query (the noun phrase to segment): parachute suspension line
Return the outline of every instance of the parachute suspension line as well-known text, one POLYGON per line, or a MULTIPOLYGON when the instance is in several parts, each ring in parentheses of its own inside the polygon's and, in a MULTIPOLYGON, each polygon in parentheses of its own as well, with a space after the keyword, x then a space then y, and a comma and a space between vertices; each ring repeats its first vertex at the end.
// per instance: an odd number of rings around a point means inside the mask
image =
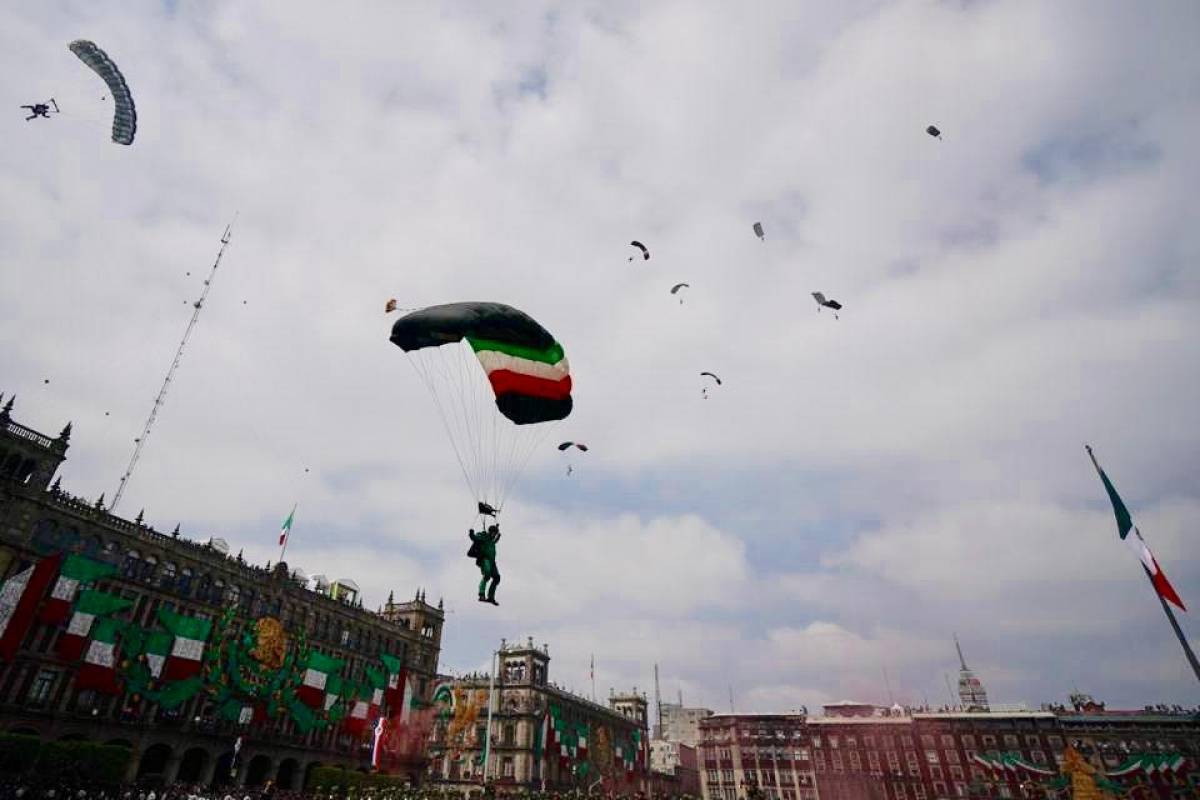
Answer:
POLYGON ((115 512, 151 433, 152 427, 164 402, 175 372, 179 365, 185 348, 191 334, 197 323, 224 253, 230 241, 232 228, 237 219, 237 213, 234 218, 227 226, 221 238, 221 245, 204 286, 199 300, 194 303, 194 311, 177 348, 174 358, 154 402, 139 438, 135 439, 135 447, 131 458, 122 476, 109 508, 110 512, 115 512))
POLYGON ((433 396, 435 405, 447 436, 450 441, 465 481, 473 496, 478 494, 473 483, 460 451, 458 440, 451 428, 446 410, 439 394, 437 382, 433 376, 433 369, 432 358, 426 360, 423 349, 407 353, 409 361, 412 365, 433 396))

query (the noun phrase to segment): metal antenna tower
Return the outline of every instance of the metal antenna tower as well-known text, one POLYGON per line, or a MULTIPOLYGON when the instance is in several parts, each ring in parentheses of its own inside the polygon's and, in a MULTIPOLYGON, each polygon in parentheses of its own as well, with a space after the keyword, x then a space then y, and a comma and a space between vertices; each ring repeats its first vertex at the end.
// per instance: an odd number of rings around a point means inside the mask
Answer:
POLYGON ((655 662, 654 667, 655 689, 655 699, 657 719, 657 734, 652 738, 659 739, 663 739, 662 706, 660 690, 658 665, 655 662))
POLYGON ((175 372, 179 365, 185 348, 191 334, 197 323, 224 253, 230 240, 232 226, 237 217, 236 213, 234 219, 226 228, 221 238, 221 246, 203 288, 200 299, 193 303, 194 311, 177 348, 174 358, 158 393, 140 436, 135 441, 135 449, 120 482, 110 507, 110 511, 115 511, 119 505, 128 482, 147 442, 158 413, 164 402, 175 372))

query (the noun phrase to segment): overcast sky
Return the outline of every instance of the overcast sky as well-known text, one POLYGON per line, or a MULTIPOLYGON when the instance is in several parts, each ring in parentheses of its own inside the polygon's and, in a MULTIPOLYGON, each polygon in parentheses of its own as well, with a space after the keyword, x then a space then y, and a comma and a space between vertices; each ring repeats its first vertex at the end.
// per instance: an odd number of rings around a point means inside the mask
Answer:
POLYGON ((1196 188, 1200 181, 1200 6, 1193 2, 535 2, 495 3, 24 3, 0 7, 0 392, 18 395, 15 418, 49 434, 75 421, 63 488, 90 498, 115 490, 228 222, 239 213, 230 248, 120 512, 200 540, 219 535, 256 563, 276 558, 279 521, 300 501, 287 561, 310 572, 355 578, 373 607, 388 595, 445 597, 444 670, 482 669, 502 636, 550 643, 552 680, 589 694, 588 658, 595 653, 597 688, 650 688, 657 661, 665 695, 716 708, 777 712, 842 698, 887 702, 911 702, 944 703, 957 668, 953 632, 996 703, 1063 701, 1074 686, 1118 707, 1200 702, 1200 690, 1137 563, 1118 541, 1110 507, 1082 446, 1091 442, 1191 612, 1180 623, 1200 645, 1200 280, 1196 188), (534 456, 505 510, 498 609, 475 602, 476 567, 465 556, 472 504, 426 388, 388 337, 385 299, 406 307, 488 298, 529 311, 565 345, 575 381, 575 410, 534 456), (123 68, 136 100, 140 127, 132 148, 111 144, 108 90, 66 48, 73 38, 92 38, 123 68), (54 96, 62 115, 25 123, 17 106, 54 96), (555 440, 587 442, 569 478, 555 440), (809 297, 818 289, 846 306, 837 320, 809 297), (652 260, 628 262, 631 238, 648 244, 652 260), (723 377, 704 400, 700 370, 723 377), (669 287, 689 282, 683 305, 669 287))

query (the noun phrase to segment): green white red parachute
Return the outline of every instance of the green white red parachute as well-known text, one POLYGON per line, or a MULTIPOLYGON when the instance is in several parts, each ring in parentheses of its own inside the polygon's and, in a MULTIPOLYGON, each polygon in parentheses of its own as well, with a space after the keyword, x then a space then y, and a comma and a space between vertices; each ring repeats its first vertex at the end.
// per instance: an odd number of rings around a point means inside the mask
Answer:
POLYGON ((528 459, 548 433, 552 423, 567 417, 573 408, 572 379, 563 347, 542 325, 520 310, 495 302, 460 302, 429 307, 406 314, 393 323, 390 340, 405 352, 432 395, 468 485, 479 506, 499 510, 528 459))

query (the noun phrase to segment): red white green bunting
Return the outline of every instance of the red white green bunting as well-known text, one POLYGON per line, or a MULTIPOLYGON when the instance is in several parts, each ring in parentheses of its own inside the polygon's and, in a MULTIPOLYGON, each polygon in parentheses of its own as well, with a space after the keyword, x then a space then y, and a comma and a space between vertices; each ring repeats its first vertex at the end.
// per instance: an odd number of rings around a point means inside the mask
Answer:
POLYGON ((132 601, 115 595, 93 590, 84 590, 79 593, 79 598, 67 629, 61 636, 58 643, 58 652, 61 657, 69 661, 78 660, 83 653, 85 644, 92 633, 93 624, 106 617, 132 606, 132 601))
POLYGON ((343 665, 342 661, 314 650, 308 654, 301 686, 297 690, 296 694, 298 699, 311 708, 320 709, 324 707, 325 691, 326 684, 330 676, 340 671, 343 665))
POLYGON ((121 693, 122 689, 117 677, 116 667, 117 663, 116 647, 117 631, 120 623, 116 620, 105 618, 96 621, 92 626, 92 637, 84 657, 84 661, 76 674, 76 687, 81 690, 88 689, 106 694, 113 695, 121 693))
POLYGON ((15 656, 36 616, 37 605, 45 594, 59 567, 61 556, 51 556, 9 578, 0 589, 0 659, 11 661, 15 656))
POLYGON ((163 673, 166 680, 182 680, 198 674, 201 668, 204 649, 212 627, 210 620, 184 616, 165 609, 160 609, 158 613, 159 621, 173 637, 171 650, 165 661, 163 673))
POLYGON ((116 567, 108 564, 101 563, 76 554, 69 554, 64 560, 58 576, 47 600, 40 611, 39 617, 43 623, 56 625, 68 619, 78 592, 84 585, 112 575, 116 573, 116 567))

